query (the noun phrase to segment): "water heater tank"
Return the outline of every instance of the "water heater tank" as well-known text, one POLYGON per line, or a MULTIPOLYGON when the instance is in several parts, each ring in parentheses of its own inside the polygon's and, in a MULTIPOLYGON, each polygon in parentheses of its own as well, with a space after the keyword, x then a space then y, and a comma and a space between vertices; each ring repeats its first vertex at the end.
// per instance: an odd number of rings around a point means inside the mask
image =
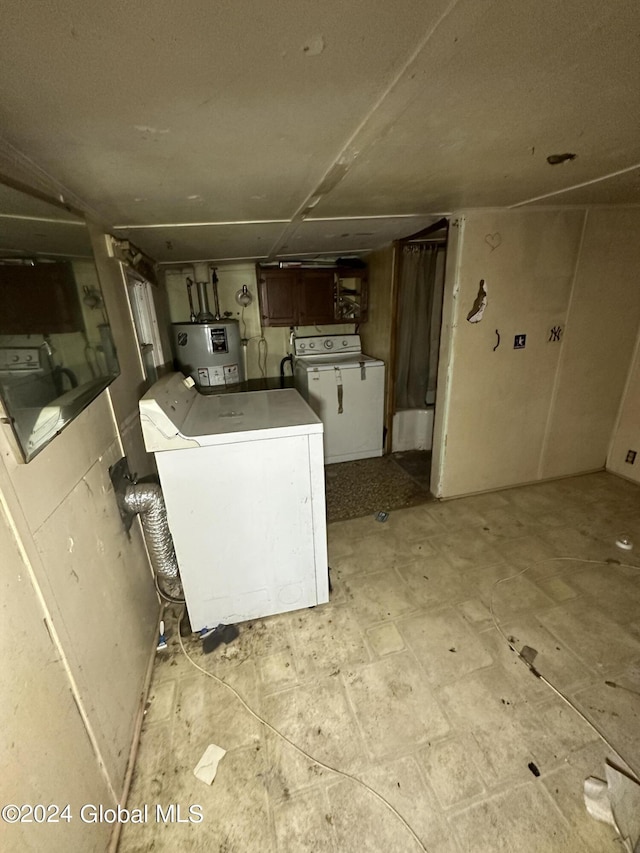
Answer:
POLYGON ((198 386, 218 386, 233 385, 245 380, 241 349, 239 326, 238 320, 226 319, 200 323, 172 323, 172 331, 174 351, 178 368, 186 375, 190 375, 198 386))

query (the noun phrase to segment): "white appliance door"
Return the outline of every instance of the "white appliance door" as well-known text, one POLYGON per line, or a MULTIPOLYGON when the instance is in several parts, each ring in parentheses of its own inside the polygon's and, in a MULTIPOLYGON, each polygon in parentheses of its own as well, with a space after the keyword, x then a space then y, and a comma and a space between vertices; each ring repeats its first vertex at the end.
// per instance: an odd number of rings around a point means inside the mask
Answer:
POLYGON ((316 434, 157 453, 156 458, 192 627, 195 631, 222 623, 230 624, 311 606, 328 601, 324 484, 321 451, 321 434, 316 434))
POLYGON ((307 401, 324 423, 324 440, 325 462, 330 463, 380 456, 383 450, 384 396, 384 365, 378 361, 371 365, 366 363, 363 369, 358 365, 312 368, 307 369, 307 401))

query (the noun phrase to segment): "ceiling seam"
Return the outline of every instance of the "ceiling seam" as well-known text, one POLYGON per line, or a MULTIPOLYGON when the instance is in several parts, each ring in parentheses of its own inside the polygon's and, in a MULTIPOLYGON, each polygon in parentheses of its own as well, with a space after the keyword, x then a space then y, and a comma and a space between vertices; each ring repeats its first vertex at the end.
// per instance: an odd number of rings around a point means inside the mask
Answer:
POLYGON ((420 218, 436 216, 436 217, 449 216, 451 212, 436 212, 428 211, 430 212, 402 214, 384 214, 362 215, 327 217, 314 217, 312 216, 306 217, 305 221, 312 222, 336 222, 343 221, 366 220, 407 219, 420 218))
POLYGON ((169 266, 178 267, 198 263, 222 263, 258 261, 265 259, 266 255, 250 256, 245 256, 221 258, 213 258, 209 256, 202 258, 197 258, 182 260, 158 261, 156 262, 158 266, 169 266))
POLYGON ((348 162, 342 162, 342 159, 354 141, 398 84, 405 74, 407 70, 415 61, 441 25, 449 16, 461 0, 452 0, 431 27, 375 102, 341 148, 338 154, 315 187, 313 191, 309 193, 290 219, 289 225, 285 228, 279 238, 273 245, 269 254, 270 258, 274 256, 283 242, 293 236, 299 225, 305 219, 304 214, 312 209, 320 200, 324 193, 320 192, 322 186, 330 177, 332 172, 340 171, 338 179, 330 185, 332 190, 344 177, 358 154, 353 154, 348 162))
POLYGON ((8 160, 12 160, 14 165, 25 171, 30 178, 37 181, 40 185, 40 190, 57 196, 56 200, 64 204, 70 204, 98 222, 104 222, 103 217, 86 202, 54 177, 35 161, 18 149, 4 137, 0 137, 0 154, 8 160))
POLYGON ((119 224, 111 227, 115 230, 152 229, 169 228, 167 227, 176 228, 206 227, 223 226, 252 225, 285 224, 291 220, 285 219, 277 219, 275 220, 248 220, 226 221, 219 221, 168 223, 130 224, 119 224))
MULTIPOLYGON (((640 169, 640 163, 587 181, 585 181, 569 187, 557 190, 519 202, 508 207, 508 209, 514 209, 541 200, 552 197, 601 182, 635 170, 640 169)), ((578 206, 582 207, 589 206, 583 204, 578 206)))

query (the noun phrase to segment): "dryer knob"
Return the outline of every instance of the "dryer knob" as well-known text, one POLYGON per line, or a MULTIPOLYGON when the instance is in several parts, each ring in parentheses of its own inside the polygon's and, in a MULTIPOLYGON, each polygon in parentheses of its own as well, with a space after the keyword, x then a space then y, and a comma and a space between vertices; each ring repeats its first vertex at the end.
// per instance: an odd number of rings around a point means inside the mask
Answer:
POLYGON ((311 349, 315 348, 315 344, 314 342, 310 342, 309 347, 311 349))
POLYGON ((330 339, 326 339, 324 342, 324 347, 327 349, 332 349, 334 345, 334 341, 330 339))

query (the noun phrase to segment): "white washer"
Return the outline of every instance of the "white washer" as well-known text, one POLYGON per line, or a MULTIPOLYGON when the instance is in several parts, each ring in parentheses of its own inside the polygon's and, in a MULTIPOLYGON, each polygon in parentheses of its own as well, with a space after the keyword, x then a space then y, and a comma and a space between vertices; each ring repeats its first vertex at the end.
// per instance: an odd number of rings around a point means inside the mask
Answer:
POLYGON ((385 363, 362 353, 360 335, 354 334, 301 337, 294 339, 294 381, 297 388, 324 424, 324 463, 332 463, 381 456, 383 452, 384 397, 385 363))
POLYGON ((158 380, 140 401, 141 424, 146 448, 155 455, 192 628, 196 631, 223 623, 230 624, 328 602, 328 575, 322 434, 324 426, 294 388, 207 396, 199 394, 180 373, 172 373, 158 380))

